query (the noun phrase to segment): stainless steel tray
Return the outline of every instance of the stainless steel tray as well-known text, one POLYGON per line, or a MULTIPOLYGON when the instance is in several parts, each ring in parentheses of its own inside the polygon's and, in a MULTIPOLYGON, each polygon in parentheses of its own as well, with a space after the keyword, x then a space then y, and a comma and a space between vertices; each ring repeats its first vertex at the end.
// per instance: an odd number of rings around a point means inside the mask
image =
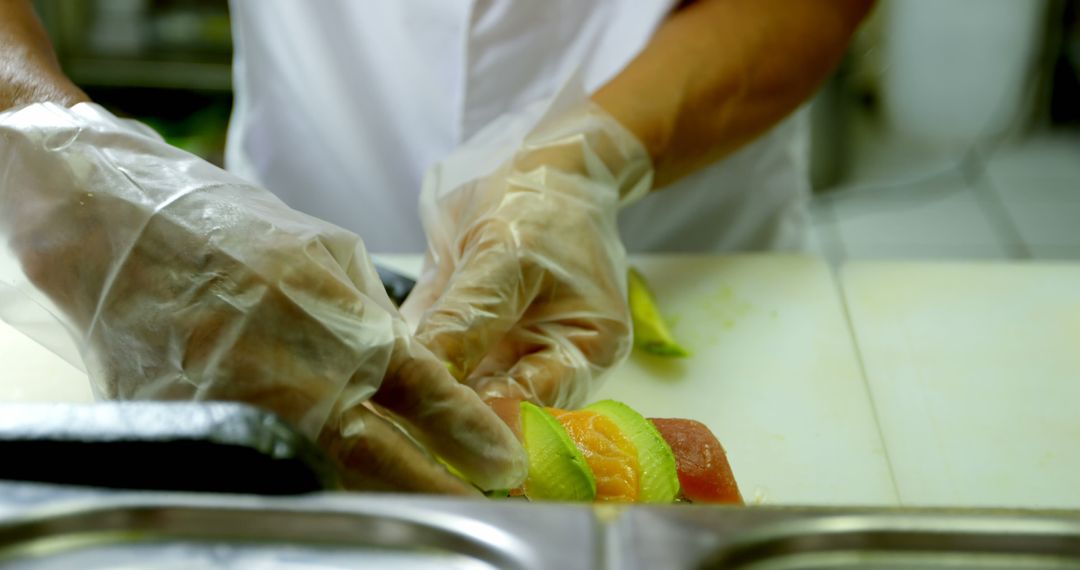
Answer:
POLYGON ((14 493, 35 495, 7 512, 0 511, 0 568, 34 569, 202 568, 445 568, 572 569, 597 567, 598 529, 590 508, 508 502, 498 504, 477 500, 329 493, 297 498, 204 495, 96 493, 90 497, 66 493, 47 502, 26 485, 14 493))
POLYGON ((1022 511, 673 506, 598 507, 375 494, 320 493, 293 498, 169 493, 139 493, 0 483, 0 569, 233 568, 460 568, 559 569, 612 568, 623 569, 686 568, 774 570, 877 569, 1080 568, 1080 513, 1071 511, 1022 511))
POLYGON ((795 508, 699 508, 645 507, 628 510, 609 530, 606 547, 611 567, 631 569, 660 567, 758 570, 893 569, 1048 568, 1080 568, 1080 513, 1061 511, 1030 511, 795 508))

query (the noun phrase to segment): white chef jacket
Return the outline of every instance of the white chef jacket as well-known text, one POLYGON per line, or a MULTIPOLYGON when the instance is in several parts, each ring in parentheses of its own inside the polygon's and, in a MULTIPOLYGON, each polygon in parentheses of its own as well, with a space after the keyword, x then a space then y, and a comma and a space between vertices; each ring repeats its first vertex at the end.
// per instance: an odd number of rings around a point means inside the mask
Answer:
MULTIPOLYGON (((226 153, 227 168, 270 189, 295 208, 359 233, 371 252, 422 253, 426 243, 418 214, 418 198, 425 171, 494 119, 551 97, 567 77, 579 71, 590 93, 621 71, 642 49, 676 2, 669 0, 233 0, 235 100, 226 153)), ((621 211, 620 230, 629 251, 695 251, 795 249, 801 246, 809 190, 805 117, 799 112, 738 152, 621 211)))

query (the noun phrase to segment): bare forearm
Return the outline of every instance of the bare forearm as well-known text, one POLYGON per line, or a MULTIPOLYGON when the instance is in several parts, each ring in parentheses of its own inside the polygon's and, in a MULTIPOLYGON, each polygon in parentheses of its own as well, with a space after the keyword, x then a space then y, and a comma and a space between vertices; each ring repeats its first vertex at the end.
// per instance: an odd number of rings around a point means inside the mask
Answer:
POLYGON ((51 101, 66 105, 88 100, 85 94, 63 75, 49 41, 28 0, 0 0, 0 110, 28 103, 51 101))
POLYGON ((838 63, 855 28, 869 10, 873 0, 701 0, 677 11, 663 24, 645 50, 627 68, 594 95, 593 99, 642 140, 654 160, 656 188, 662 187, 733 152, 777 123, 807 99, 838 63))

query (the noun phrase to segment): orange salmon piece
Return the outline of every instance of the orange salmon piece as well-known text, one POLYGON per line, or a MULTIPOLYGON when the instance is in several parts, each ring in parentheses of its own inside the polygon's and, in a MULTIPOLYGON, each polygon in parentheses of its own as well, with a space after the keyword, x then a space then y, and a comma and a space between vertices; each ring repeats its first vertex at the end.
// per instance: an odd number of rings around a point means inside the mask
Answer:
POLYGON ((640 467, 637 457, 637 451, 632 441, 621 432, 613 421, 596 412, 587 410, 569 411, 552 408, 546 408, 564 427, 572 440, 585 458, 595 477, 597 490, 596 501, 636 502, 639 494, 640 467))

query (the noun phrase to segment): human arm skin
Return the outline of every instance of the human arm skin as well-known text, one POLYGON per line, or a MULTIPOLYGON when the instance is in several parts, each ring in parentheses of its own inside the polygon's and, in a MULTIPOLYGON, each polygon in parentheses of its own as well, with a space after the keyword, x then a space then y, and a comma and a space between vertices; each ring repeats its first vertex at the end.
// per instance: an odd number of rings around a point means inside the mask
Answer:
POLYGON ((873 0, 700 0, 675 11, 661 26, 642 53, 618 75, 593 95, 592 99, 638 137, 652 158, 655 171, 653 188, 661 188, 728 155, 775 125, 811 96, 839 62, 854 31, 872 7, 873 0))
POLYGON ((35 102, 53 102, 68 106, 90 99, 66 77, 61 70, 48 38, 34 12, 29 0, 0 0, 0 110, 35 102))

